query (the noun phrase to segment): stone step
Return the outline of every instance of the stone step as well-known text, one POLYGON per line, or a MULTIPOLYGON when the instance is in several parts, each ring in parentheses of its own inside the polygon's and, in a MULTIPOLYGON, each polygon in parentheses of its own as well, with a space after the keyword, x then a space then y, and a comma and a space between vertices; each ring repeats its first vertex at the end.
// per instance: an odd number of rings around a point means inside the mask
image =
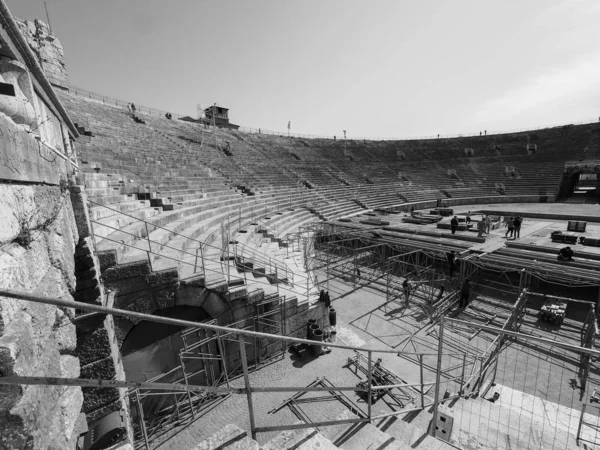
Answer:
POLYGON ((274 438, 259 448, 261 450, 334 450, 339 449, 331 441, 319 433, 313 428, 305 428, 307 429, 293 430, 289 430, 283 431, 274 438))
MULTIPOLYGON (((362 423, 348 424, 344 424, 328 427, 323 430, 323 434, 336 445, 343 450, 383 449, 390 450, 405 450, 411 448, 398 441, 393 437, 367 422, 362 423)), ((335 420, 358 419, 358 416, 354 414, 349 410, 345 410, 335 420)))
POLYGON ((233 424, 228 424, 220 430, 212 435, 210 437, 196 445, 192 450, 205 450, 226 449, 237 448, 235 449, 252 448, 258 448, 258 444, 256 447, 231 447, 234 445, 244 441, 248 437, 246 431, 233 424))

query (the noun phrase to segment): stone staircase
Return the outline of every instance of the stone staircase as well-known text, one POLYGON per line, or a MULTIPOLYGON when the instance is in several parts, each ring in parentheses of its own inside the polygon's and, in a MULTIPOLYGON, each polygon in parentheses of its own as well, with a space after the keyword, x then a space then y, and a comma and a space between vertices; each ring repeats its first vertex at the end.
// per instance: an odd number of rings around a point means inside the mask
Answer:
MULTIPOLYGON (((378 426, 365 422, 324 427, 319 430, 312 428, 283 431, 267 442, 262 445, 248 436, 247 432, 235 425, 229 424, 216 433, 188 450, 332 450, 336 449, 351 450, 410 450, 414 449, 429 450, 449 450, 457 448, 445 442, 432 437, 427 434, 428 422, 416 421, 420 426, 395 418, 382 420, 378 426), (387 428, 384 432, 381 428, 387 428)), ((343 413, 336 419, 340 420, 357 419, 358 417, 348 410, 343 413)), ((430 419, 430 414, 425 411, 424 420, 430 419)))

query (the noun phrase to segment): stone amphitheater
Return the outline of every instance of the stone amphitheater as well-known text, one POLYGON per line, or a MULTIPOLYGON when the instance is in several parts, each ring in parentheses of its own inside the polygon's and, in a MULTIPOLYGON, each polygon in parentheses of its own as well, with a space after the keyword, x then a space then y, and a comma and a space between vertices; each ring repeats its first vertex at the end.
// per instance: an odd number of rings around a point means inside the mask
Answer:
POLYGON ((60 41, 43 21, 19 21, 0 0, 0 205, 0 449, 164 449, 527 449, 600 448, 600 353, 595 344, 600 283, 600 123, 563 126, 515 133, 411 140, 365 140, 312 138, 218 125, 216 121, 164 116, 164 112, 140 105, 132 114, 127 102, 70 85, 60 41), (574 261, 562 262, 555 255, 567 243, 576 251, 574 261), (507 221, 523 217, 519 238, 508 235, 507 221), (462 306, 466 278, 471 281, 470 302, 462 306), (479 233, 475 223, 489 216, 490 228, 479 233), (459 220, 457 230, 451 230, 451 216, 459 220))

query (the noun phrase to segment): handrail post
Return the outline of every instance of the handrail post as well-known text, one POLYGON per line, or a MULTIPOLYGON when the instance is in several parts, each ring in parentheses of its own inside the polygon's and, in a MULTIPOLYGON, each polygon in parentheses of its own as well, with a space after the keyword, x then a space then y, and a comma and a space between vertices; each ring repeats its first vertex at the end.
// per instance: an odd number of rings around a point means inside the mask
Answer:
POLYGON ((136 389, 135 393, 136 395, 136 401, 138 405, 139 415, 141 426, 146 448, 148 450, 152 449, 151 448, 149 444, 148 438, 143 411, 143 408, 141 400, 140 401, 139 389, 136 389))
POLYGON ((423 408, 425 404, 424 399, 424 385, 423 364, 423 355, 421 354, 419 355, 420 375, 420 386, 421 391, 420 393, 421 401, 421 405, 423 408))
POLYGON ((204 279, 205 284, 206 282, 206 266, 204 258, 204 248, 203 250, 204 244, 200 244, 200 248, 199 246, 200 252, 202 266, 202 270, 204 279))
POLYGON ((149 237, 148 223, 145 221, 144 221, 146 233, 146 237, 148 242, 149 250, 150 253, 152 253, 151 243, 149 237))
POLYGON ((579 441, 580 439, 583 422, 583 420, 587 405, 587 403, 582 404, 582 408, 578 426, 578 429, 576 439, 576 444, 580 445, 579 444, 579 441))
POLYGON ((369 422, 371 421, 372 413, 372 352, 368 350, 368 416, 369 422))
POLYGON ((306 284, 307 288, 307 301, 308 303, 310 299, 309 294, 309 280, 310 276, 307 272, 307 280, 306 284))
POLYGON ((430 436, 435 436, 436 426, 438 414, 439 400, 439 395, 441 374, 442 352, 443 348, 444 326, 444 316, 443 313, 440 317, 440 328, 439 333, 437 362, 436 373, 436 378, 434 398, 433 411, 433 415, 429 431, 430 436))
POLYGON ((247 360, 246 355, 244 339, 244 335, 239 335, 238 339, 240 348, 240 357, 242 361, 243 374, 244 378, 245 388, 247 396, 248 407, 252 439, 256 440, 256 430, 252 395, 249 377, 247 360))
POLYGON ((466 352, 463 356, 463 364, 462 369, 461 382, 459 394, 461 394, 461 396, 464 392, 464 381, 465 377, 466 361, 466 352))

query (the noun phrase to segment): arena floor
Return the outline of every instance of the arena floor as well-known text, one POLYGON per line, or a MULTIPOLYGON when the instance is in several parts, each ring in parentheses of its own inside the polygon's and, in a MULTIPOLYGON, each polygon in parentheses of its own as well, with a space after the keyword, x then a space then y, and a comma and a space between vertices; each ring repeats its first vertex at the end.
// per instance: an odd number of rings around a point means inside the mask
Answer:
MULTIPOLYGON (((403 356, 383 355, 383 365, 406 383, 419 383, 420 371, 417 357, 409 353, 424 353, 424 382, 435 381, 436 353, 438 349, 438 326, 431 323, 418 298, 405 307, 403 299, 387 302, 384 286, 380 280, 366 283, 355 290, 350 282, 339 279, 329 279, 319 286, 331 292, 338 319, 338 342, 368 348, 397 350, 403 356)), ((532 417, 531 422, 546 421, 548 439, 557 439, 560 433, 577 427, 581 406, 590 392, 582 392, 576 381, 581 362, 571 354, 553 349, 515 343, 503 351, 497 372, 496 384, 487 397, 498 391, 501 404, 518 417, 524 411, 532 417)), ((326 377, 336 385, 355 385, 359 378, 344 365, 354 352, 335 349, 331 353, 315 359, 309 356, 302 358, 290 353, 251 374, 251 384, 258 386, 306 386, 318 377, 326 377)), ((233 395, 190 426, 158 448, 165 449, 178 449, 207 437, 229 422, 250 429, 245 396, 233 395)), ((501 327, 518 296, 513 293, 502 293, 491 287, 476 286, 468 308, 454 310, 450 316, 472 323, 501 327)), ((537 315, 542 302, 534 299, 527 306, 521 333, 572 344, 580 345, 582 323, 589 310, 588 305, 570 304, 566 321, 561 326, 539 322, 537 315)), ((600 222, 600 207, 592 205, 554 204, 512 204, 508 205, 473 205, 455 208, 455 213, 460 215, 471 211, 473 219, 478 218, 476 212, 480 210, 512 211, 516 214, 565 214, 594 217, 600 222)), ((299 418, 285 407, 274 414, 268 412, 292 395, 287 392, 255 395, 258 426, 295 423, 299 418)), ((550 232, 558 229, 566 231, 566 220, 526 218, 522 226, 520 242, 559 247, 550 241, 550 232)), ((465 335, 464 331, 449 327, 445 332, 444 346, 448 352, 453 348, 480 351, 488 346, 494 337, 484 332, 465 335)), ((304 412, 312 421, 336 419, 345 408, 337 400, 329 398, 326 409, 321 398, 303 404, 304 412)), ((506 229, 502 227, 491 232, 484 243, 468 243, 472 249, 490 251, 504 247, 506 229)), ((489 419, 489 413, 468 411, 458 406, 456 427, 468 428, 470 423, 489 419)), ((402 214, 381 216, 396 226, 434 231, 437 226, 405 224, 401 222, 402 214)), ((404 421, 393 420, 386 424, 386 432, 393 436, 406 434, 404 421)), ((374 414, 382 414, 398 409, 397 405, 382 400, 374 405, 374 414)), ((523 430, 518 422, 514 438, 530 435, 532 427, 523 421, 523 430)), ((600 223, 588 223, 586 235, 600 236, 600 223)), ((366 404, 354 394, 348 393, 348 397, 366 413, 366 404)), ((459 287, 456 274, 453 279, 445 278, 447 289, 459 287)), ((273 437, 275 433, 263 433, 258 436, 259 443, 263 444, 273 437)), ((446 357, 441 364, 451 372, 456 363, 446 357)), ((591 381, 600 387, 600 375, 592 370, 591 381)), ((434 391, 427 387, 423 393, 431 400, 434 391)), ((585 251, 600 253, 600 248, 585 247, 585 251)), ((510 448, 496 442, 496 446, 472 448, 510 448)), ((412 389, 415 398, 420 395, 420 389, 412 389)), ((321 272, 318 279, 326 280, 325 274, 321 272)), ((431 237, 440 242, 447 239, 431 237)), ((576 253, 579 246, 573 246, 576 253)))

